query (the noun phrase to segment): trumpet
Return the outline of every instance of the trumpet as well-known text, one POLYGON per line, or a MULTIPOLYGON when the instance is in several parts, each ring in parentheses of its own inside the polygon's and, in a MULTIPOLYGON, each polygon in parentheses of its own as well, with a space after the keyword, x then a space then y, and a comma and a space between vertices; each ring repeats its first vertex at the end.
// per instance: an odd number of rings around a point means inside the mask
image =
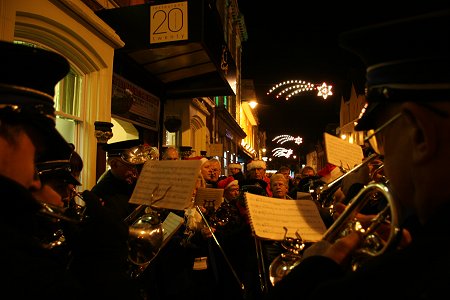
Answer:
POLYGON ((392 196, 387 185, 381 182, 372 182, 362 189, 350 202, 342 213, 328 229, 321 239, 332 243, 339 238, 354 232, 359 232, 363 238, 363 242, 361 246, 355 253, 351 264, 352 270, 356 270, 367 258, 380 255, 393 248, 399 240, 401 229, 399 225, 399 218, 397 208, 392 196), (379 201, 383 201, 385 205, 377 214, 371 215, 371 219, 366 225, 361 222, 357 215, 370 201, 373 201, 374 193, 379 201), (387 236, 381 236, 377 231, 383 223, 389 226, 390 229, 387 236))
POLYGON ((353 174, 370 163, 375 159, 379 158, 379 154, 372 154, 363 160, 361 163, 331 182, 320 187, 315 191, 316 195, 316 199, 322 207, 328 209, 332 215, 334 212, 333 208, 335 200, 334 199, 334 194, 338 189, 340 187, 343 180, 345 178, 351 174, 353 174))
MULTIPOLYGON (((363 239, 361 246, 354 253, 351 260, 351 270, 355 272, 368 258, 380 255, 393 248, 400 240, 401 229, 399 225, 399 218, 397 208, 386 182, 376 182, 372 181, 359 191, 357 195, 351 199, 345 209, 326 231, 322 237, 322 240, 332 243, 338 239, 353 232, 359 232, 363 239), (360 212, 368 204, 375 200, 381 205, 377 205, 377 212, 372 215, 363 223, 360 212), (378 232, 382 225, 386 225, 390 228, 386 235, 382 235, 378 232)), ((269 269, 273 270, 270 274, 273 286, 278 282, 294 268, 301 263, 302 257, 301 250, 305 249, 303 247, 298 251, 289 253, 288 259, 283 259, 283 257, 277 257, 271 264, 269 269)), ((365 160, 364 164, 373 159, 369 160, 365 160)))

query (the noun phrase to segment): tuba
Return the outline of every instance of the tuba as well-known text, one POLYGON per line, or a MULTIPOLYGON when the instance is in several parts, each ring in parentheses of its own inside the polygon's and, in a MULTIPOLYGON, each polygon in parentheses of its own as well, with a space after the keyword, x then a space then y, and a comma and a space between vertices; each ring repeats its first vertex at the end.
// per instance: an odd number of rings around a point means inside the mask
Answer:
MULTIPOLYGON (((401 231, 397 208, 386 182, 378 182, 372 181, 361 189, 357 195, 351 199, 349 203, 343 211, 331 225, 323 235, 322 240, 332 243, 338 239, 353 232, 359 232, 363 238, 361 245, 354 253, 351 259, 351 270, 355 271, 368 259, 382 254, 391 249, 398 243, 401 231), (367 206, 371 207, 371 213, 366 215, 367 212, 361 213, 367 206), (372 204, 376 202, 376 206, 372 204)), ((273 285, 280 281, 285 276, 294 268, 301 263, 303 251, 305 247, 298 248, 297 246, 298 251, 290 251, 281 255, 272 261, 270 268, 270 278, 273 285)), ((370 158, 366 163, 374 158, 370 158)), ((359 164, 357 168, 362 167, 359 164)))

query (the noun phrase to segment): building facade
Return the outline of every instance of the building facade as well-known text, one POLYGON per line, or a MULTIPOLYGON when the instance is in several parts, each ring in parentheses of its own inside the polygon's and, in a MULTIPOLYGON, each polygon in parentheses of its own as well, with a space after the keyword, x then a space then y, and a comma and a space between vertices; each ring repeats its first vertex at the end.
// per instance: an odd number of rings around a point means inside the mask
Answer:
POLYGON ((84 189, 91 189, 105 165, 104 154, 98 148, 102 143, 137 138, 161 149, 166 146, 172 145, 185 150, 191 155, 199 155, 205 151, 207 156, 217 156, 222 159, 224 169, 227 163, 241 161, 240 152, 245 151, 242 142, 248 135, 242 124, 241 75, 240 71, 242 46, 247 38, 244 19, 239 10, 237 0, 157 1, 96 1, 0 0, 0 39, 43 48, 60 53, 70 61, 71 73, 59 83, 56 90, 57 127, 68 142, 74 143, 85 164, 81 177, 84 189), (101 130, 112 131, 112 139, 104 138, 101 130), (173 21, 165 24, 164 19, 173 21), (166 25, 166 31, 159 30, 166 25))

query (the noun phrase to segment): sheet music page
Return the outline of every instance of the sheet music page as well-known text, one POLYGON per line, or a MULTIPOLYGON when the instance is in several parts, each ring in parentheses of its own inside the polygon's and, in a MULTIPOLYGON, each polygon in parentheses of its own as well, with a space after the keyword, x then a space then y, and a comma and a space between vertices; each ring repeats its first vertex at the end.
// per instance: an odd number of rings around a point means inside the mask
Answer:
POLYGON ((360 145, 350 143, 340 138, 324 132, 325 150, 328 163, 332 164, 339 167, 343 167, 344 169, 349 170, 358 165, 363 161, 364 157, 362 149, 360 145))
POLYGON ((218 210, 217 209, 223 201, 223 193, 224 189, 214 188, 205 188, 199 187, 201 188, 198 188, 196 196, 195 195, 194 205, 202 206, 206 208, 214 206, 214 210, 218 210))
POLYGON ((315 242, 320 240, 325 232, 326 228, 318 209, 313 200, 302 200, 280 199, 267 197, 253 194, 246 192, 245 197, 253 230, 256 236, 260 238, 280 241, 284 239, 285 235, 284 227, 288 228, 287 237, 291 237, 296 238, 295 232, 297 232, 305 242, 315 242))
POLYGON ((184 218, 179 216, 172 212, 170 212, 162 224, 163 232, 163 242, 161 247, 162 247, 166 244, 176 231, 180 228, 184 221, 184 218))
POLYGON ((131 203, 149 205, 152 203, 152 194, 154 199, 164 198, 154 203, 156 207, 178 210, 182 210, 192 205, 191 200, 202 162, 198 160, 150 160, 145 163, 140 174, 135 188, 129 202, 131 203), (167 191, 167 195, 163 196, 167 191))

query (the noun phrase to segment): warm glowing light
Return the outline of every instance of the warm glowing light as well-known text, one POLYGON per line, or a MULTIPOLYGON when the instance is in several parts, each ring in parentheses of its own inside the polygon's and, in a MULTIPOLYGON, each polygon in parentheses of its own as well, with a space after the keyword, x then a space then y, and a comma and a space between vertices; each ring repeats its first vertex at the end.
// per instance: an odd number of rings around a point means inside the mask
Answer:
POLYGON ((321 84, 316 84, 300 80, 290 80, 280 83, 278 83, 267 92, 267 96, 273 93, 276 93, 275 97, 277 98, 284 97, 286 101, 292 97, 304 92, 315 90, 319 90, 317 96, 322 96, 325 100, 328 96, 333 95, 331 91, 332 87, 331 85, 327 85, 325 82, 321 84))
POLYGON ((284 157, 288 158, 293 154, 293 150, 292 149, 288 149, 279 147, 272 150, 273 156, 278 157, 284 156, 284 157))
POLYGON ((327 85, 324 81, 320 87, 318 87, 318 92, 317 96, 322 96, 325 100, 328 96, 333 95, 331 91, 332 87, 331 85, 327 85))
POLYGON ((255 101, 250 101, 249 104, 249 106, 253 109, 259 104, 255 101))
POLYGON ((289 141, 294 141, 296 144, 300 145, 302 142, 302 138, 298 136, 299 137, 294 137, 290 135, 278 135, 280 136, 276 136, 272 141, 276 141, 278 143, 282 144, 289 141))

